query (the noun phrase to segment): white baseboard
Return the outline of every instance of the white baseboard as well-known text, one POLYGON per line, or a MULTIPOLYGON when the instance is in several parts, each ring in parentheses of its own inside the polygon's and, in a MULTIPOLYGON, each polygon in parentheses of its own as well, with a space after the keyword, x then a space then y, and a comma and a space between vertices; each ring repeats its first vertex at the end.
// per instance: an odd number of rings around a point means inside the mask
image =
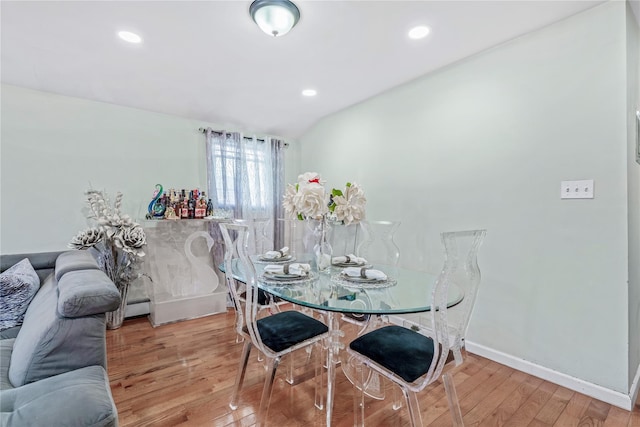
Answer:
POLYGON ((125 318, 133 317, 137 316, 146 315, 150 313, 150 304, 147 300, 142 302, 140 302, 129 304, 125 307, 125 318))
POLYGON ((640 367, 634 379, 629 395, 609 389, 530 362, 502 352, 468 341, 466 341, 465 346, 467 351, 489 359, 504 365, 559 385, 629 411, 633 408, 638 392, 638 387, 640 380, 640 367))
POLYGON ((640 365, 639 365, 635 374, 634 379, 631 385, 630 392, 630 398, 632 407, 634 406, 636 401, 637 401, 640 384, 640 365))

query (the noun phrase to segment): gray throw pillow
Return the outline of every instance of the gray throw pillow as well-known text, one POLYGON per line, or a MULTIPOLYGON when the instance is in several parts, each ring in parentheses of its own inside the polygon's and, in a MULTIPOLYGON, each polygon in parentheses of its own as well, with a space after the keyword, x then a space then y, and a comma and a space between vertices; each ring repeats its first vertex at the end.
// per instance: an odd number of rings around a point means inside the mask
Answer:
POLYGON ((41 282, 27 257, 5 271, 0 274, 0 331, 22 324, 26 310, 38 290, 41 282))

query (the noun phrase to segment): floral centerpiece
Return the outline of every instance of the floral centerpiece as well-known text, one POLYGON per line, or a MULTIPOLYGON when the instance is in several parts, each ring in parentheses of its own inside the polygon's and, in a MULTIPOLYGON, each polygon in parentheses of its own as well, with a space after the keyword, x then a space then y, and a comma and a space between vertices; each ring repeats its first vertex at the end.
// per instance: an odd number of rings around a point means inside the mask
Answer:
POLYGON ((330 222, 338 223, 346 225, 357 223, 365 217, 365 211, 366 199, 363 191, 358 184, 348 182, 344 190, 333 188, 330 193, 325 191, 324 182, 318 173, 312 172, 307 172, 298 176, 297 184, 288 184, 283 197, 283 207, 289 219, 309 220, 316 220, 318 224, 314 232, 316 242, 314 248, 317 266, 319 271, 327 271, 331 264, 332 249, 327 239, 327 232, 330 222))
POLYGON ((97 251, 99 265, 115 284, 121 293, 122 301, 120 308, 114 312, 107 314, 107 328, 114 329, 120 327, 124 317, 124 311, 130 283, 142 275, 139 271, 141 258, 145 256, 146 235, 141 226, 133 221, 129 215, 121 214, 122 195, 119 191, 112 206, 109 202, 108 197, 103 191, 90 190, 86 193, 89 207, 89 219, 95 221, 96 225, 80 232, 69 242, 69 247, 81 250, 93 248, 97 251))
POLYGON ((365 212, 366 198, 362 189, 358 184, 347 182, 344 190, 333 188, 330 193, 325 192, 324 183, 319 174, 312 172, 307 172, 298 176, 297 184, 288 184, 283 199, 283 206, 289 218, 306 219, 327 219, 347 225, 358 222, 364 218, 365 212))

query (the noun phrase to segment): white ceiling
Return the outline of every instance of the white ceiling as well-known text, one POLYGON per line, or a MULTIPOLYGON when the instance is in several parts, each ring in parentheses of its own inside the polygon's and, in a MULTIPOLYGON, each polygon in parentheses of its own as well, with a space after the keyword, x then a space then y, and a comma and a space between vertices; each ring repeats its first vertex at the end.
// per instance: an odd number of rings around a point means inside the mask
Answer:
POLYGON ((486 49, 594 6, 604 1, 398 1, 296 1, 302 15, 298 25, 287 35, 277 38, 266 36, 250 19, 248 11, 251 0, 217 1, 4 1, 0 2, 1 24, 1 78, 4 83, 216 123, 227 128, 296 138, 321 118, 398 85, 486 49), (116 32, 125 29, 139 33, 145 41, 142 45, 130 45, 116 37, 116 32), (415 41, 406 36, 408 29, 419 24, 428 25, 432 31, 426 39, 415 41), (303 98, 300 91, 305 88, 314 88, 319 92, 315 98, 303 98))

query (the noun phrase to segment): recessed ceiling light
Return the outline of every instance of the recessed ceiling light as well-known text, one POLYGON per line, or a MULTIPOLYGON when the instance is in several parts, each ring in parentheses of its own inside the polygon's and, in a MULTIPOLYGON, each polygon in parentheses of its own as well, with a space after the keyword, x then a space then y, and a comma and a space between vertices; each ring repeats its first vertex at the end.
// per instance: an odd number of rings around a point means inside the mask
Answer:
POLYGON ((413 28, 408 32, 408 37, 412 39, 421 39, 425 37, 429 34, 430 30, 427 26, 417 26, 413 28))
POLYGON ((317 91, 314 89, 306 89, 302 91, 302 95, 308 97, 312 97, 317 95, 317 91))
POLYGON ((142 42, 142 38, 138 35, 134 33, 127 31, 120 31, 119 33, 118 31, 118 36, 122 39, 130 43, 140 43, 142 42))

